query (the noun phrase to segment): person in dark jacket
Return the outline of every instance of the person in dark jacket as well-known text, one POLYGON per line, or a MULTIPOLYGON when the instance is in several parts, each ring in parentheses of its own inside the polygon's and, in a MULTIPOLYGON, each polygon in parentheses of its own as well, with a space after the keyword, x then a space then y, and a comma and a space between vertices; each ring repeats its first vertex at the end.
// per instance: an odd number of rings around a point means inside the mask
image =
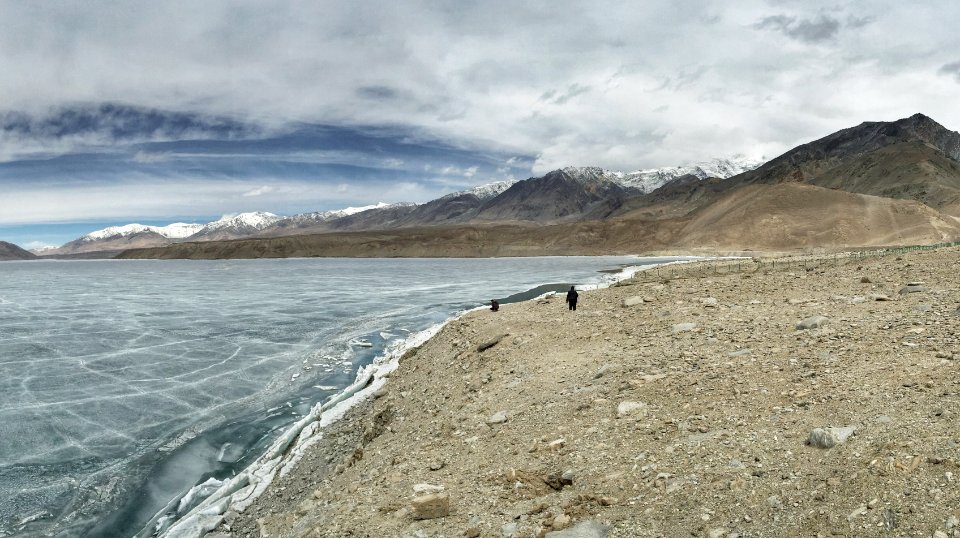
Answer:
POLYGON ((493 299, 491 299, 490 304, 490 310, 495 312, 499 310, 499 304, 497 300, 493 299))
POLYGON ((578 294, 573 285, 567 293, 566 297, 566 301, 570 310, 576 310, 578 298, 578 294))

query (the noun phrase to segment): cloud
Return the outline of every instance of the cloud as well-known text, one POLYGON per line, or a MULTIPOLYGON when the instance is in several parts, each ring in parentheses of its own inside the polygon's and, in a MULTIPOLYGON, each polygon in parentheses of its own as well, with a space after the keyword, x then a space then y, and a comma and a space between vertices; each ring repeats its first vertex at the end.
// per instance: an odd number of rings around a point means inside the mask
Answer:
POLYGON ((274 187, 264 185, 249 191, 242 194, 243 197, 254 197, 263 195, 275 191, 274 187))
POLYGON ((813 44, 834 39, 840 30, 841 24, 837 19, 822 15, 812 19, 799 19, 795 17, 783 15, 768 16, 754 25, 754 28, 765 30, 776 30, 787 36, 804 42, 813 44))
MULTIPOLYGON (((126 147, 123 156, 133 168, 173 168, 176 178, 210 174, 209 161, 221 159, 213 174, 249 182, 244 191, 317 171, 301 161, 326 159, 304 140, 277 138, 256 148, 236 145, 214 157, 220 134, 210 135, 217 118, 230 118, 239 127, 230 140, 250 139, 246 125, 274 133, 311 125, 400 130, 411 137, 445 142, 443 148, 410 157, 392 149, 383 155, 339 147, 338 165, 381 166, 390 158, 401 160, 395 181, 413 182, 451 165, 462 170, 481 166, 471 181, 486 181, 510 155, 526 156, 527 167, 512 171, 519 177, 570 164, 626 169, 673 165, 737 153, 776 155, 791 147, 866 120, 893 120, 922 110, 953 130, 960 127, 960 112, 953 104, 956 87, 944 51, 960 50, 960 37, 945 21, 960 19, 960 4, 950 0, 930 0, 923 9, 895 0, 725 2, 649 0, 641 10, 628 3, 600 0, 589 7, 571 0, 445 4, 423 0, 388 3, 373 11, 359 3, 187 1, 123 4, 93 0, 85 2, 8 2, 0 12, 0 103, 6 109, 40 118, 71 104, 110 102, 210 117, 195 133, 208 144, 201 156, 183 156, 184 148, 146 143, 143 155, 167 153, 167 162, 140 162, 126 147), (450 148, 503 157, 490 165, 447 157, 450 148), (249 153, 265 152, 285 146, 290 158, 259 161, 249 153), (228 153, 242 156, 231 165, 228 153)), ((137 122, 131 132, 118 112, 112 121, 37 142, 38 133, 55 134, 55 122, 0 130, 0 156, 10 160, 32 151, 60 154, 78 145, 104 151, 148 137, 154 142, 194 135, 169 117, 154 131, 137 122)), ((337 176, 326 167, 321 183, 362 188, 353 177, 337 176)), ((329 137, 346 145, 352 140, 338 132, 329 137)), ((267 199, 236 196, 242 203, 267 199)))
POLYGON ((575 97, 586 93, 592 90, 590 86, 575 83, 570 85, 562 91, 554 89, 549 90, 543 93, 539 100, 542 102, 558 105, 563 105, 575 97))
POLYGON ((161 153, 155 153, 139 150, 133 155, 133 161, 143 164, 147 164, 160 163, 169 160, 170 156, 169 154, 161 153))
POLYGON ((939 68, 938 73, 942 75, 946 75, 954 77, 960 83, 960 61, 956 61, 944 65, 939 68))

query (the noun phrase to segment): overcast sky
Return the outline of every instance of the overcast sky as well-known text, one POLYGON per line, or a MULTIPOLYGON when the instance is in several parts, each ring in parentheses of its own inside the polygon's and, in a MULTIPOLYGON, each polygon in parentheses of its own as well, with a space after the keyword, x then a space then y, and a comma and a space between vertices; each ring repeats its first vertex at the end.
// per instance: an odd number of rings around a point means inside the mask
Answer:
POLYGON ((960 19, 960 3, 951 0, 834 2, 794 1, 494 2, 298 2, 230 1, 103 2, 87 1, 0 2, 0 105, 7 113, 0 141, 0 240, 57 241, 65 235, 39 231, 137 221, 193 220, 253 209, 287 213, 385 201, 423 201, 456 189, 509 177, 522 178, 567 165, 594 165, 623 170, 674 165, 737 154, 773 157, 791 147, 863 121, 894 120, 922 111, 950 129, 960 128, 960 38, 954 23, 960 19), (35 128, 61 124, 64 109, 111 103, 197 116, 190 129, 154 128, 119 133, 102 125, 74 125, 67 133, 35 128), (190 146, 184 140, 246 140, 242 147, 190 146), (331 133, 347 133, 357 147, 330 147, 331 133))

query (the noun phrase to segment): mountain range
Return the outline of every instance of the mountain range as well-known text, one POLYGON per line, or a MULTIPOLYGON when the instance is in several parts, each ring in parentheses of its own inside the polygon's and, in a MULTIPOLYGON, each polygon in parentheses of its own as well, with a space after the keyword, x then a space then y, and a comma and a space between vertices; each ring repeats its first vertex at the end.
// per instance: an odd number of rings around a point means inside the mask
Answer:
POLYGON ((426 204, 391 208, 388 218, 366 211, 305 234, 241 239, 216 244, 192 242, 124 253, 122 257, 201 258, 287 256, 479 256, 679 252, 742 252, 746 250, 782 251, 937 243, 960 240, 960 135, 921 113, 893 122, 866 122, 799 146, 759 166, 738 170, 729 177, 712 177, 709 170, 693 171, 660 179, 655 174, 619 173, 596 168, 567 168, 516 183, 492 198, 455 196, 426 204), (638 184, 634 178, 655 178, 648 188, 638 184))
POLYGON ((33 251, 40 256, 74 255, 95 252, 110 253, 135 248, 149 248, 187 241, 213 241, 257 237, 271 237, 341 231, 362 231, 410 227, 461 224, 468 222, 498 222, 521 221, 543 223, 606 217, 633 196, 649 192, 678 177, 726 177, 756 167, 761 162, 738 156, 728 159, 718 159, 686 166, 634 171, 625 173, 595 168, 567 168, 523 181, 501 181, 446 195, 423 204, 403 203, 385 203, 284 217, 265 212, 257 212, 226 216, 216 221, 204 224, 175 223, 162 227, 132 224, 94 231, 59 247, 33 251))
POLYGON ((569 167, 520 181, 498 183, 449 194, 423 204, 397 203, 283 217, 263 213, 245 214, 202 225, 190 236, 174 236, 192 230, 184 225, 160 228, 128 226, 125 235, 98 231, 60 247, 62 253, 99 250, 125 257, 197 258, 311 256, 479 256, 631 253, 665 251, 784 251, 814 248, 840 248, 930 243, 960 240, 960 134, 921 114, 890 122, 865 122, 796 147, 762 164, 740 158, 680 167, 620 172, 591 167, 569 167))

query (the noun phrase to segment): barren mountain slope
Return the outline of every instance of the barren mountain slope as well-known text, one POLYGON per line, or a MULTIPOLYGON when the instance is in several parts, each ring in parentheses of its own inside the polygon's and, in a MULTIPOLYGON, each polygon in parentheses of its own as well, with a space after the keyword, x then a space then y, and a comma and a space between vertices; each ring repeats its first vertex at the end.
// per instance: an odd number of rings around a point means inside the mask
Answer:
POLYGON ((0 241, 0 260, 15 260, 36 259, 35 255, 25 250, 14 244, 6 242, 0 241))
POLYGON ((413 228, 364 232, 346 232, 226 241, 181 243, 158 249, 134 249, 121 254, 121 258, 201 259, 286 257, 467 257, 570 255, 596 255, 616 253, 634 253, 665 248, 672 235, 671 223, 650 223, 643 221, 592 221, 553 225, 471 225, 413 228))
POLYGON ((853 192, 893 198, 918 200, 930 206, 955 216, 960 215, 960 164, 929 144, 919 141, 912 141, 887 146, 876 151, 859 157, 832 169, 811 180, 810 184, 853 192))
POLYGON ((762 250, 779 250, 795 248, 913 244, 933 243, 953 240, 960 236, 960 227, 956 220, 917 202, 863 195, 793 183, 775 185, 749 185, 728 193, 712 204, 692 214, 691 219, 680 231, 675 244, 685 246, 711 246, 728 249, 747 248, 762 250))

